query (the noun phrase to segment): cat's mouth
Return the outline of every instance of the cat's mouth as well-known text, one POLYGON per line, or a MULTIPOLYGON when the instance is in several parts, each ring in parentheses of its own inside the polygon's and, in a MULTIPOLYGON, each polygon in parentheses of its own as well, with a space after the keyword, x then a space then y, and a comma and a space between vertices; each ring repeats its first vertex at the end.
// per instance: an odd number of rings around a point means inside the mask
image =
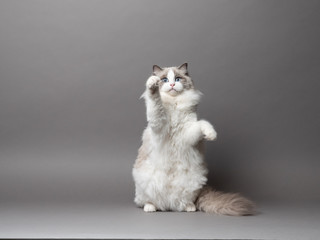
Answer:
POLYGON ((171 88, 171 89, 167 91, 168 94, 172 96, 176 96, 176 95, 180 94, 180 91, 176 90, 175 88, 171 88))

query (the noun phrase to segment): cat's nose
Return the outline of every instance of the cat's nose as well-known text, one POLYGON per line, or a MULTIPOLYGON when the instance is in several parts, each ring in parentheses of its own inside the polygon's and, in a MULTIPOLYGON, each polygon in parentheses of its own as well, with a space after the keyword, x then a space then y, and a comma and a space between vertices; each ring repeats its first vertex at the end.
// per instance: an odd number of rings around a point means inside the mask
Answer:
POLYGON ((171 83, 170 85, 171 87, 175 86, 175 83, 171 83))

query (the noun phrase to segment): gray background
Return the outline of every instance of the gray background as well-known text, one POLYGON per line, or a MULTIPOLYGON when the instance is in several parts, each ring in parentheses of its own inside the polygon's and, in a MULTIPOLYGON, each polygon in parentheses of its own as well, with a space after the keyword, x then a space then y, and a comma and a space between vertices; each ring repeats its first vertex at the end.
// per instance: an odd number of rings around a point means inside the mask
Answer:
POLYGON ((320 199, 319 100, 320 50, 319 45, 320 1, 119 1, 1 1, 0 3, 0 204, 16 202, 102 202, 132 203, 134 192, 131 171, 140 142, 140 136, 146 124, 144 102, 138 99, 144 89, 144 84, 152 69, 152 65, 171 66, 188 62, 190 73, 196 85, 204 94, 199 110, 199 116, 213 123, 218 133, 218 141, 207 143, 207 159, 210 170, 210 184, 221 190, 242 192, 256 201, 318 203, 320 199))

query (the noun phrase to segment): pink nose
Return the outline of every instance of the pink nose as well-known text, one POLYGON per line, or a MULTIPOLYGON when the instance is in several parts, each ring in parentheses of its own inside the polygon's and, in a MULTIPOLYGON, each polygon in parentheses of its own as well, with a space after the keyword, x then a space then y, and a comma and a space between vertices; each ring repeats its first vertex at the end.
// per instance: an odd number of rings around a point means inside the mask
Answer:
POLYGON ((175 86, 175 83, 171 83, 170 85, 171 87, 175 86))

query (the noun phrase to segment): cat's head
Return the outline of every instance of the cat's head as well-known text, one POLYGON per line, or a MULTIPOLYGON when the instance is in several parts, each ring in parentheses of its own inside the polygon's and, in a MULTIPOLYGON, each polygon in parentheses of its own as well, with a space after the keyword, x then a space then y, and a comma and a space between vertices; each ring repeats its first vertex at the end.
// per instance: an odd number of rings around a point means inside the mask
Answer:
POLYGON ((183 92, 194 88, 193 83, 191 79, 188 74, 188 68, 187 70, 188 65, 189 64, 185 63, 178 67, 170 67, 162 68, 156 65, 153 66, 153 73, 154 75, 159 77, 160 78, 159 89, 162 94, 167 94, 171 96, 177 96, 181 94, 183 92))

